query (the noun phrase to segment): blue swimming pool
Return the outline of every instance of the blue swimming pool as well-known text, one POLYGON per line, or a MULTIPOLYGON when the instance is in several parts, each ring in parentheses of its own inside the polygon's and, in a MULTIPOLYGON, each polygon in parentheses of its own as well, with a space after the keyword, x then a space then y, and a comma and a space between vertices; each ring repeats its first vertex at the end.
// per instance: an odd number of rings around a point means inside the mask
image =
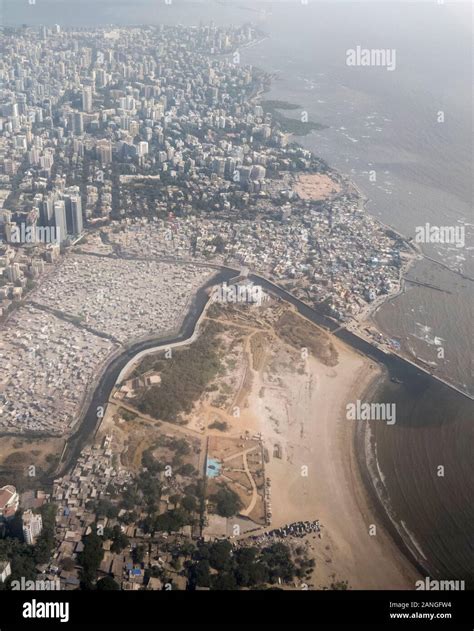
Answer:
POLYGON ((221 469, 221 465, 218 460, 211 458, 207 458, 206 469, 206 473, 207 477, 212 478, 218 477, 220 475, 221 469))

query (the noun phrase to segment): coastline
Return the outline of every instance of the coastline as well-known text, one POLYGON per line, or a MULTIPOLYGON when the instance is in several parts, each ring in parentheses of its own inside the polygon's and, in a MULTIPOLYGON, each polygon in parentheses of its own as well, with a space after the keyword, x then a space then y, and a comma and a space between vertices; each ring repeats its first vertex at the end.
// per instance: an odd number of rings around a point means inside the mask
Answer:
MULTIPOLYGON (((383 374, 363 395, 367 402, 388 400, 378 396, 386 387, 390 389, 389 401, 396 395, 396 400, 407 420, 403 419, 402 424, 412 427, 419 415, 431 414, 431 407, 427 408, 424 393, 433 392, 440 399, 435 407, 442 418, 443 402, 448 400, 462 409, 470 408, 472 398, 466 393, 432 375, 427 371, 395 353, 387 353, 351 332, 339 326, 328 317, 320 314, 310 307, 284 290, 275 286, 271 282, 256 275, 251 275, 251 279, 262 284, 270 292, 278 295, 295 306, 299 313, 328 332, 333 333, 337 342, 342 341, 361 356, 383 367, 383 374), (413 400, 418 401, 420 396, 422 400, 422 410, 416 407, 412 410, 413 400)), ((420 564, 420 544, 422 550, 425 535, 420 532, 421 543, 413 543, 414 534, 400 523, 401 532, 395 527, 387 512, 387 508, 376 494, 373 487, 374 482, 368 474, 367 452, 365 448, 361 449, 354 429, 353 440, 355 452, 353 463, 354 475, 363 481, 365 503, 370 507, 369 512, 375 516, 383 526, 389 540, 396 549, 396 554, 408 560, 414 569, 425 575, 460 578, 453 568, 460 565, 459 557, 467 553, 465 541, 458 546, 455 541, 443 538, 445 546, 449 551, 442 560, 438 555, 438 549, 431 544, 430 550, 425 550, 428 557, 426 563, 420 564), (456 564, 452 566, 449 557, 453 554, 457 555, 456 564), (431 572, 427 572, 426 567, 432 568, 431 572)), ((394 457, 394 447, 388 442, 388 458, 394 457)), ((429 497, 414 497, 411 501, 427 500, 429 505, 429 497)), ((448 499, 443 495, 437 499, 441 506, 448 499)), ((394 481, 391 489, 399 492, 398 483, 394 481)), ((433 443, 428 437, 426 441, 426 449, 433 443)), ((389 509, 396 498, 390 496, 389 509)), ((418 524, 418 519, 412 517, 411 523, 418 524)), ((399 436, 403 437, 403 427, 400 428, 399 436)), ((430 514, 431 519, 437 519, 438 515, 430 514)), ((440 444, 439 439, 435 437, 435 444, 440 444)), ((409 582, 413 588, 415 578, 409 582)), ((410 493, 410 488, 405 488, 406 494, 410 493)), ((397 475, 394 471, 389 475, 397 475)), ((404 448, 398 444, 398 449, 404 448)))
MULTIPOLYGON (((338 428, 340 444, 337 451, 339 454, 343 453, 348 454, 348 462, 344 463, 345 477, 345 485, 352 485, 352 490, 361 515, 367 515, 370 519, 374 519, 373 512, 370 506, 370 487, 363 483, 362 466, 360 459, 363 453, 357 453, 356 442, 356 426, 350 430, 348 426, 344 427, 344 421, 338 428)), ((377 536, 378 543, 376 544, 380 547, 378 563, 386 554, 395 560, 400 553, 400 549, 394 544, 393 535, 387 534, 389 529, 385 530, 385 527, 380 527, 377 536)), ((364 569, 355 580, 355 586, 362 588, 362 577, 372 576, 378 576, 374 583, 379 587, 387 580, 388 572, 379 573, 379 566, 364 567, 362 561, 354 560, 355 567, 364 569)), ((396 296, 405 289, 401 286, 399 291, 383 296, 379 302, 374 302, 364 315, 365 318, 372 317, 373 313, 387 301, 396 297, 396 296)), ((383 503, 379 497, 374 503, 373 509, 379 507, 386 518, 390 519, 390 515, 387 512, 387 507, 383 503)), ((358 535, 361 550, 364 546, 362 540, 362 521, 359 520, 358 535)), ((402 267, 400 273, 401 277, 417 259, 414 256, 407 264, 406 268, 402 267)), ((107 372, 108 367, 113 361, 115 353, 107 359, 107 366, 104 368, 103 373, 107 372)), ((391 227, 387 226, 374 217, 374 221, 395 233, 397 232, 391 227)), ((353 183, 349 182, 357 191, 364 206, 367 201, 360 193, 353 183)), ((369 466, 368 459, 369 454, 367 450, 364 450, 365 463, 367 467, 369 466)), ((83 422, 79 419, 77 423, 78 428, 78 434, 82 429, 83 422)), ((353 396, 362 397, 360 392, 355 386, 353 396)), ((406 584, 399 578, 406 573, 402 572, 397 579, 402 587, 406 584)), ((176 344, 183 343, 192 343, 191 339, 184 342, 176 342, 176 344)), ((398 236, 406 242, 406 238, 401 235, 398 236)), ((91 394, 91 403, 92 403, 95 393, 91 394)), ((367 391, 371 390, 371 385, 367 385, 367 391)), ((399 533, 401 540, 403 544, 403 536, 399 533)), ((416 249, 410 243, 411 250, 416 249)), ((400 564, 404 565, 403 561, 399 559, 400 564)), ((386 569, 386 565, 382 563, 382 567, 386 569)), ((104 373, 99 380, 104 379, 104 373)), ((357 386, 362 385, 357 380, 357 386)), ((411 556, 413 551, 408 550, 411 556)), ((350 344, 346 338, 345 343, 350 344)), ((368 547, 366 551, 370 555, 368 547)), ((345 178, 342 174, 338 174, 342 177, 345 178)), ((158 340, 154 340, 155 345, 158 340)), ((381 383, 377 380, 377 384, 381 383)), ((389 585, 393 588, 393 584, 389 585)))
MULTIPOLYGON (((362 521, 365 549, 361 554, 362 559, 367 556, 366 566, 362 572, 363 582, 360 589, 414 589, 416 580, 420 579, 419 567, 413 562, 413 558, 394 537, 387 523, 384 507, 375 503, 363 474, 360 457, 366 457, 367 453, 361 454, 358 449, 357 436, 359 431, 366 432, 368 427, 367 422, 355 421, 353 425, 341 414, 343 424, 349 424, 349 427, 343 428, 345 447, 350 455, 346 463, 346 476, 351 482, 351 491, 362 521), (369 529, 375 527, 375 535, 369 535, 369 529), (366 584, 367 576, 369 576, 372 584, 366 584)), ((374 375, 366 368, 370 361, 364 358, 365 370, 356 381, 350 400, 372 401, 372 395, 387 378, 384 368, 377 367, 374 375)), ((341 411, 345 414, 345 408, 341 411)))
MULTIPOLYGON (((410 560, 397 546, 371 504, 370 492, 359 469, 355 438, 357 428, 345 419, 345 406, 348 401, 365 397, 367 391, 384 378, 379 369, 373 371, 368 365, 376 366, 373 360, 344 340, 331 336, 344 356, 340 367, 343 389, 342 400, 339 379, 335 380, 332 370, 314 360, 319 383, 318 398, 308 412, 325 405, 326 412, 321 422, 311 430, 312 419, 308 417, 306 425, 310 434, 311 452, 309 456, 317 472, 316 493, 311 492, 312 501, 304 500, 293 515, 295 520, 302 517, 301 512, 313 506, 308 518, 320 518, 328 533, 328 540, 334 553, 333 562, 327 569, 337 573, 339 580, 348 580, 352 589, 408 589, 414 584, 415 572, 410 560), (366 529, 370 523, 377 523, 377 537, 369 537, 366 529)), ((110 357, 97 387, 89 396, 90 403, 64 449, 55 478, 69 470, 83 446, 96 435, 102 419, 96 417, 97 404, 105 405, 119 378, 134 365, 141 353, 153 352, 157 349, 176 344, 189 344, 197 334, 197 329, 210 303, 206 288, 222 279, 222 274, 229 278, 235 277, 237 270, 228 269, 213 275, 192 300, 179 334, 169 338, 153 338, 131 346, 117 355, 117 351, 110 357)), ((294 489, 281 505, 283 511, 280 520, 282 525, 288 521, 288 501, 295 496, 294 489)), ((316 587, 324 586, 330 578, 323 574, 316 587)), ((322 315, 319 322, 313 322, 321 327, 325 319, 322 315)), ((322 567, 326 565, 320 557, 318 565, 322 567)), ((282 483, 288 480, 285 472, 282 483)))
MULTIPOLYGON (((433 262, 462 279, 469 281, 474 280, 468 275, 460 272, 425 254, 419 245, 395 228, 385 223, 378 217, 371 213, 367 209, 370 199, 351 178, 351 176, 343 171, 335 168, 324 161, 327 166, 327 173, 335 178, 335 182, 343 183, 347 190, 356 195, 362 208, 381 229, 388 231, 405 244, 406 252, 399 271, 399 283, 397 288, 384 295, 379 296, 365 307, 361 313, 356 316, 351 316, 343 325, 373 345, 380 345, 375 335, 368 335, 364 328, 369 327, 380 336, 384 338, 380 347, 417 366, 470 398, 474 399, 462 377, 462 372, 454 373, 454 379, 448 369, 440 371, 440 376, 435 375, 433 369, 419 361, 410 354, 402 341, 401 346, 396 348, 391 342, 390 330, 379 323, 377 317, 380 312, 385 313, 384 307, 390 303, 399 304, 394 300, 408 292, 404 276, 424 260, 433 262)), ((276 102, 285 102, 290 97, 273 86, 271 81, 276 73, 264 69, 256 62, 255 67, 268 78, 267 84, 259 99, 270 99, 276 102)), ((306 148, 315 156, 319 153, 314 148, 304 143, 304 136, 290 134, 290 142, 306 148)), ((253 63, 251 58, 248 63, 253 63)), ((401 343, 398 338, 396 342, 401 343)))
MULTIPOLYGON (((352 510, 346 513, 349 522, 356 516, 358 526, 336 536, 335 540, 341 541, 341 551, 352 559, 352 569, 350 573, 350 585, 356 589, 369 588, 363 581, 364 572, 360 573, 358 567, 365 567, 362 558, 355 562, 350 549, 368 545, 367 523, 377 524, 377 536, 373 545, 366 547, 366 553, 371 559, 376 549, 376 557, 382 565, 389 563, 393 569, 394 585, 401 589, 412 589, 417 576, 416 571, 422 571, 412 550, 386 514, 387 508, 374 493, 372 480, 367 477, 367 461, 363 461, 367 454, 357 442, 357 427, 347 423, 341 407, 335 421, 334 414, 327 416, 325 425, 328 439, 323 441, 316 439, 312 440, 316 450, 321 449, 314 462, 327 463, 327 475, 321 475, 321 480, 337 478, 345 495, 340 505, 352 504, 352 510), (335 453, 338 464, 337 476, 332 469, 335 453), (345 541, 354 541, 350 546, 345 541)), ((405 381, 409 373, 412 379, 433 384, 428 374, 422 372, 395 355, 391 357, 367 343, 363 343, 352 335, 341 335, 340 327, 330 319, 318 313, 280 288, 279 292, 266 280, 268 290, 295 306, 299 313, 329 333, 334 333, 333 338, 336 344, 340 344, 363 364, 385 365, 384 371, 365 383, 363 371, 354 381, 352 390, 341 399, 339 390, 332 404, 342 407, 350 399, 372 397, 379 388, 388 383, 387 374, 402 375, 405 381), (366 347, 370 347, 373 353, 367 354, 366 347)), ((209 295, 200 293, 204 302, 196 309, 196 299, 179 336, 172 339, 153 339, 137 348, 128 349, 108 370, 114 372, 113 379, 109 378, 110 392, 105 393, 106 386, 101 382, 93 395, 90 410, 95 410, 93 403, 97 403, 97 396, 108 397, 121 371, 139 351, 160 346, 164 346, 188 340, 209 301, 209 295)), ((96 433, 98 426, 97 415, 92 419, 86 414, 87 423, 83 423, 68 445, 61 464, 64 471, 79 452, 83 440, 88 440, 96 433)), ((377 589, 394 587, 386 582, 384 573, 372 583, 370 588, 377 589)), ((333 525, 332 529, 336 531, 342 520, 335 505, 329 520, 333 525)), ((337 495, 337 484, 329 494, 319 496, 323 505, 332 501, 337 495)), ((224 272, 229 279, 239 274, 236 269, 227 268, 224 272)), ((312 514, 312 518, 320 516, 319 505, 312 514)), ((216 282, 219 276, 210 278, 209 283, 216 282)), ((251 280, 264 280, 251 274, 251 280)), ((318 409, 319 399, 312 408, 318 409)), ((332 381, 327 381, 329 389, 332 381)))
MULTIPOLYGON (((396 520, 390 498, 384 485, 377 457, 377 446, 369 423, 362 423, 355 426, 352 435, 352 451, 354 467, 361 482, 364 493, 364 500, 369 509, 369 513, 379 522, 384 535, 397 550, 397 554, 409 563, 418 578, 430 575, 425 565, 421 562, 420 555, 427 559, 418 548, 418 555, 415 550, 416 546, 409 539, 410 533, 396 520), (385 498, 376 488, 381 485, 385 493, 385 498)), ((381 400, 378 396, 389 379, 388 372, 384 366, 376 379, 369 383, 363 392, 362 400, 369 402, 377 402, 381 400)), ((414 580, 410 589, 415 588, 414 580)))
MULTIPOLYGON (((428 561, 413 534, 409 532, 403 521, 397 521, 389 494, 384 484, 383 475, 380 469, 377 454, 377 446, 369 425, 367 424, 355 428, 353 435, 354 460, 365 492, 365 499, 371 512, 382 525, 383 531, 404 558, 409 561, 412 567, 416 570, 418 577, 431 576, 427 566, 428 561)), ((367 390, 365 401, 377 401, 376 393, 383 384, 383 376, 378 382, 374 383, 372 387, 367 390)), ((411 588, 415 588, 414 581, 411 588)))
MULTIPOLYGON (((389 282, 378 284, 374 293, 368 292, 371 302, 364 292, 365 300, 354 300, 354 315, 348 315, 349 311, 332 309, 332 318, 324 309, 324 303, 316 303, 314 288, 320 279, 329 283, 329 275, 325 272, 319 275, 315 285, 309 285, 309 289, 296 282, 292 283, 285 271, 278 273, 278 266, 259 272, 260 263, 240 273, 263 285, 284 307, 294 311, 311 326, 321 327, 324 336, 333 341, 340 358, 333 364, 328 363, 316 353, 307 359, 303 370, 298 362, 278 365, 276 362, 266 374, 268 390, 264 397, 262 384, 257 381, 248 399, 252 401, 252 409, 243 414, 252 430, 262 434, 270 455, 269 467, 271 478, 271 496, 274 501, 272 527, 283 527, 291 521, 321 519, 322 541, 315 536, 303 537, 301 543, 308 547, 309 556, 316 560, 316 568, 312 578, 308 581, 312 590, 326 589, 334 583, 347 580, 347 590, 413 590, 418 579, 426 577, 448 579, 447 566, 455 579, 466 577, 456 573, 460 555, 465 554, 465 567, 470 563, 469 573, 474 577, 474 547, 468 554, 470 528, 468 516, 473 524, 474 509, 470 508, 466 497, 472 488, 474 469, 466 464, 465 449, 471 447, 474 434, 458 424, 458 391, 472 400, 465 405, 466 410, 474 398, 474 393, 463 392, 453 384, 467 387, 453 370, 453 358, 458 357, 455 346, 447 344, 450 353, 446 366, 450 367, 442 375, 430 366, 436 365, 423 355, 410 355, 400 342, 404 339, 402 333, 392 326, 382 327, 382 321, 377 321, 378 312, 387 305, 391 311, 394 301, 400 296, 403 305, 412 288, 406 275, 420 260, 424 258, 470 281, 474 280, 423 254, 422 246, 383 222, 368 210, 377 199, 375 190, 363 193, 349 174, 350 158, 346 159, 346 167, 342 162, 340 171, 326 164, 318 165, 317 154, 325 151, 324 140, 319 147, 319 134, 311 161, 315 172, 308 173, 308 180, 321 174, 340 184, 351 205, 359 215, 367 214, 370 218, 370 231, 366 234, 362 228, 356 232, 362 236, 361 253, 371 242, 377 251, 374 256, 380 261, 382 252, 389 253, 383 264, 390 266, 389 282), (392 429, 380 421, 352 421, 347 418, 347 405, 355 401, 368 402, 393 401, 393 407, 397 409, 397 425, 392 429), (446 480, 436 480, 436 467, 441 461, 447 472, 446 480), (273 415, 277 409, 281 409, 282 424, 273 425, 273 415), (282 441, 284 456, 272 454, 272 448, 282 441), (431 442, 434 449, 426 449, 426 458, 415 458, 431 442), (305 479, 301 469, 309 464, 309 477, 305 479), (431 501, 433 505, 433 511, 424 511, 424 506, 431 501), (275 396, 276 391, 289 393, 287 398, 275 396), (437 405, 440 411, 439 415, 430 413, 437 405), (452 502, 448 501, 450 492, 457 497, 452 502), (444 556, 453 555, 452 565, 444 556), (437 387, 440 397, 431 396, 437 387), (445 440, 450 430, 454 439, 445 440), (388 238, 381 234, 384 229, 390 234, 388 238), (459 458, 459 466, 453 466, 455 458, 459 458), (426 480, 433 482, 431 488, 425 484, 426 480), (381 247, 381 243, 389 243, 388 248, 381 247), (420 392, 416 406, 412 403, 420 392), (292 294, 303 298, 289 299, 292 294), (273 290, 281 283, 281 291, 273 290), (453 510, 458 503, 459 513, 453 510), (411 447, 415 440, 419 447, 411 447), (465 519, 460 518, 461 510, 465 519), (464 484, 464 490, 458 491, 464 484)), ((160 439, 165 434, 167 426, 152 417, 161 418, 159 397, 149 418, 127 418, 126 405, 121 411, 119 397, 115 398, 116 389, 126 377, 144 376, 144 383, 152 383, 152 379, 162 379, 161 364, 148 365, 141 371, 135 370, 143 357, 154 354, 167 348, 191 348, 198 345, 208 318, 212 319, 212 300, 210 296, 214 283, 222 282, 227 272, 230 282, 236 282, 239 258, 221 257, 202 249, 203 261, 191 261, 197 266, 215 267, 214 272, 198 285, 192 286, 175 317, 169 320, 171 326, 164 330, 164 319, 159 317, 147 336, 140 337, 141 331, 130 337, 130 326, 125 326, 123 343, 116 339, 106 355, 76 392, 79 402, 69 415, 69 425, 63 435, 64 448, 55 450, 60 459, 55 461, 48 479, 68 473, 86 445, 98 445, 105 434, 109 434, 108 420, 126 430, 134 438, 139 435, 139 424, 146 425, 147 419, 151 424, 150 438, 154 431, 160 439), (224 263, 214 265, 205 261, 230 260, 229 267, 224 263), (98 406, 103 406, 104 414, 98 413, 98 406)), ((142 459, 141 447, 133 452, 125 442, 116 442, 114 433, 111 441, 117 454, 125 454, 124 461, 120 456, 113 461, 113 467, 121 465, 140 476, 147 459, 142 459)), ((235 366, 246 368, 239 391, 243 389, 244 381, 252 370, 252 359, 258 357, 261 348, 269 339, 253 333, 253 349, 248 339, 243 350, 248 353, 250 372, 244 362, 234 361, 235 366)), ((212 426, 210 415, 206 425, 202 422, 199 414, 194 414, 194 418, 187 427, 189 432, 192 423, 202 427, 203 437, 207 428, 212 426)), ((302 133, 285 133, 293 146, 304 146, 302 133)), ((289 78, 293 76, 291 71, 301 72, 306 83, 305 66, 298 57, 298 66, 288 66, 289 78)), ((120 242, 113 245, 107 237, 113 253, 103 255, 99 246, 97 256, 115 256, 123 250, 120 242)), ((249 102, 260 102, 266 92, 274 92, 272 87, 250 95, 249 102)), ((310 345, 313 335, 318 338, 318 330, 313 328, 301 341, 302 346, 310 345)), ((338 192, 322 193, 321 201, 337 202, 338 192)), ((397 221, 399 207, 393 203, 393 216, 383 214, 385 222, 397 221)), ((203 466, 196 466, 200 476, 206 476, 206 457, 211 455, 205 448, 203 466)), ((363 296, 348 289, 345 305, 351 308, 354 296, 363 296)), ((143 441, 149 455, 155 456, 153 439, 143 441)), ((131 195, 129 200, 125 199, 123 213, 126 217, 131 205, 137 198, 131 195)), ((160 251, 159 245, 156 250, 135 248, 131 252, 144 252, 152 259, 156 251, 160 251)), ((197 232, 201 231, 200 218, 192 211, 187 219, 197 223, 197 232)), ((388 183, 393 202, 402 191, 395 186, 388 183)), ((316 88, 312 94, 314 98, 325 95, 318 84, 312 83, 311 89, 316 88)), ((270 36, 266 35, 241 47, 252 48, 270 36)), ((177 391, 184 390, 179 384, 183 381, 177 361, 177 391)), ((236 435, 242 432, 239 419, 231 429, 231 433, 236 435)), ((371 281, 369 273, 362 280, 361 286, 366 289, 371 281)), ((467 343, 467 337, 458 330, 456 336, 461 343, 467 343)), ((223 352, 219 358, 222 367, 231 353, 223 352)), ((305 176, 298 165, 295 169, 296 181, 305 176)), ((343 150, 331 160, 336 165, 345 154, 343 150)), ((410 596, 407 592, 389 599, 397 601, 410 596)), ((310 62, 318 59, 323 70, 324 56, 314 58, 308 55, 310 62)), ((243 461, 248 478, 253 481, 244 455, 243 461)), ((413 211, 418 210, 419 198, 413 196, 413 211)), ((220 438, 222 431, 215 422, 214 435, 220 438)), ((159 454, 156 461, 165 462, 169 455, 159 454)), ((266 495, 267 480, 263 468, 263 487, 266 495)), ((183 277, 189 289, 192 274, 183 277)), ((187 564, 177 567, 177 573, 183 574, 187 564)), ((139 215, 141 206, 136 202, 133 212, 139 215)), ((223 211, 222 218, 218 213, 216 224, 220 224, 220 218, 228 219, 223 211)), ((300 199, 319 201, 316 195, 300 199)), ((294 586, 297 590, 306 588, 296 581, 294 586)), ((314 232, 314 219, 306 222, 314 232)), ((189 208, 194 206, 194 197, 191 192, 189 208)), ((223 254, 229 250, 218 247, 215 251, 223 254)), ((180 246, 175 249, 179 256, 185 249, 180 246)), ((345 112, 336 112, 343 117, 348 117, 347 107, 345 112)), ((247 323, 254 325, 251 311, 247 323)), ((151 202, 146 213, 153 215, 151 202)), ((159 204, 156 202, 156 220, 159 215, 159 204)), ((251 379, 245 385, 250 390, 253 384, 251 379)), ((247 407, 246 398, 241 398, 243 408, 247 407)), ((264 449, 259 454, 263 467, 264 449)), ((308 255, 309 274, 313 267, 308 255)), ((231 402, 241 404, 237 395, 231 402)), ((410 235, 409 227, 399 227, 410 235)), ((178 211, 175 219, 179 222, 182 217, 178 211)), ((299 357, 299 344, 293 357, 299 357)), ((372 212, 382 211, 379 204, 372 212)), ((219 53, 216 61, 224 63, 219 53)), ((349 259, 343 252, 340 260, 349 259)), ((241 515, 249 517, 250 509, 241 515)), ((332 296, 326 300, 334 299, 335 291, 331 291, 332 296)), ((340 122, 349 126, 349 119, 340 122)), ((352 142, 359 142, 345 133, 352 142)), ((171 510, 170 502, 163 509, 171 510)), ((150 567, 152 555, 150 546, 149 553, 150 567)), ((340 99, 337 106, 345 107, 340 99)), ((234 242, 241 243, 241 239, 236 239, 234 234, 234 242)), ((172 261, 179 268, 180 261, 172 261)), ((398 144, 393 143, 394 154, 398 144)), ((380 599, 381 594, 370 597, 380 599)), ((353 133, 357 138, 362 139, 358 133, 353 133)), ((22 297, 28 300, 29 292, 22 297)), ((380 161, 373 159, 377 167, 380 161)), ((355 178, 358 172, 352 168, 355 178)), ((242 265, 246 258, 241 255, 242 265)), ((195 247, 192 256, 197 256, 195 247)), ((433 595, 432 603, 438 598, 433 595)))
MULTIPOLYGON (((308 542, 317 565, 312 580, 312 589, 321 589, 334 581, 347 581, 349 590, 413 589, 419 576, 409 557, 398 547, 371 505, 370 498, 359 470, 355 442, 357 423, 346 419, 346 404, 365 397, 365 393, 383 378, 381 370, 375 363, 342 341, 332 338, 340 358, 336 366, 330 368, 314 358, 308 359, 308 372, 311 386, 305 389, 297 377, 294 382, 285 376, 285 382, 293 394, 288 413, 290 418, 298 418, 274 436, 263 421, 260 428, 270 446, 275 440, 282 440, 283 452, 287 451, 287 461, 271 459, 266 469, 272 480, 272 501, 274 525, 278 527, 292 521, 321 519, 322 541, 308 542), (309 468, 308 478, 302 481, 300 468, 305 465, 309 468), (373 537, 368 531, 373 524, 377 527, 373 537)), ((262 406, 270 404, 266 398, 262 406)))

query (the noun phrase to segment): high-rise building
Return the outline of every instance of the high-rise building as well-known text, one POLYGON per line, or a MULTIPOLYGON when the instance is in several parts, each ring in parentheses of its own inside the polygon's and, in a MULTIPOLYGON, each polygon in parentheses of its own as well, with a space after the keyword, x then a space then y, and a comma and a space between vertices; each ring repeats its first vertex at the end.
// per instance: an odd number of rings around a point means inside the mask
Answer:
POLYGON ((40 151, 37 147, 33 147, 28 153, 28 158, 29 164, 34 165, 35 165, 39 164, 40 160, 40 151))
POLYGON ((266 170, 264 166, 260 165, 253 165, 251 170, 250 179, 255 180, 260 180, 264 179, 266 174, 266 170))
POLYGON ((42 518, 40 514, 34 514, 31 510, 27 510, 23 513, 22 520, 22 526, 23 534, 25 542, 29 545, 33 545, 36 539, 41 532, 42 528, 42 518))
POLYGON ((6 209, 2 209, 1 211, 0 209, 0 224, 4 223, 8 223, 11 222, 12 212, 6 209))
POLYGON ((13 175, 17 172, 18 164, 14 160, 7 158, 5 158, 3 164, 5 174, 12 175, 13 175))
POLYGON ((66 217, 67 229, 69 234, 80 235, 83 231, 82 203, 80 195, 73 195, 65 197, 66 217))
POLYGON ((139 141, 137 149, 137 153, 138 157, 141 157, 147 155, 149 150, 148 143, 149 142, 143 141, 139 141))
POLYGON ((39 202, 40 224, 43 226, 50 226, 52 222, 53 218, 53 198, 46 198, 39 202))
POLYGON ((111 141, 103 140, 98 142, 96 147, 97 157, 101 164, 108 164, 112 162, 112 146, 110 142, 111 141))
POLYGON ((92 87, 89 86, 85 86, 82 92, 82 107, 84 112, 92 112, 92 87))
POLYGON ((83 134, 84 130, 84 117, 82 112, 75 112, 72 117, 72 125, 73 133, 77 135, 83 134))
POLYGON ((213 159, 212 166, 212 170, 220 176, 223 177, 225 172, 225 168, 226 162, 225 158, 221 157, 217 157, 213 159))
POLYGON ((108 82, 108 76, 104 69, 98 69, 96 75, 96 84, 98 88, 102 88, 106 86, 108 82))
POLYGON ((73 142, 73 151, 79 156, 83 157, 84 155, 84 143, 74 138, 73 142))
POLYGON ((50 171, 53 165, 54 161, 54 155, 50 152, 40 157, 39 162, 41 168, 45 170, 50 171))
POLYGON ((3 231, 5 238, 5 239, 8 243, 12 242, 13 238, 13 235, 16 228, 16 223, 9 221, 5 221, 3 225, 3 231))
POLYGON ((27 107, 26 102, 27 104, 27 99, 26 94, 21 93, 17 95, 18 113, 22 115, 23 115, 27 113, 27 107))
POLYGON ((229 157, 226 159, 225 170, 225 175, 230 178, 233 178, 236 169, 236 165, 237 163, 234 157, 229 157))
POLYGON ((6 268, 7 276, 8 280, 13 283, 14 283, 20 279, 21 273, 20 265, 17 263, 12 263, 14 264, 10 265, 6 268))
POLYGON ((65 204, 64 200, 59 200, 54 202, 53 213, 53 218, 54 226, 56 229, 56 239, 59 243, 63 242, 66 238, 67 234, 67 226, 65 204))

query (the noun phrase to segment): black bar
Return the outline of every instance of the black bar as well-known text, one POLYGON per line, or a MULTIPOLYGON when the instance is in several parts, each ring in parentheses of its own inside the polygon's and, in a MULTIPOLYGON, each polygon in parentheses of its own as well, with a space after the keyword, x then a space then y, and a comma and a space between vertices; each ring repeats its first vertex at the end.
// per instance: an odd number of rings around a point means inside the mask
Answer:
POLYGON ((272 589, 263 591, 214 591, 108 592, 0 591, 0 631, 15 629, 57 628, 70 629, 114 628, 141 629, 197 629, 201 628, 238 629, 285 628, 289 630, 330 628, 415 629, 473 629, 472 592, 444 591, 419 592, 415 591, 293 591, 272 589), (59 618, 24 618, 23 613, 26 603, 68 603, 68 621, 61 622, 59 618), (439 618, 440 614, 450 614, 449 618, 439 618), (427 620, 428 614, 438 616, 427 620))

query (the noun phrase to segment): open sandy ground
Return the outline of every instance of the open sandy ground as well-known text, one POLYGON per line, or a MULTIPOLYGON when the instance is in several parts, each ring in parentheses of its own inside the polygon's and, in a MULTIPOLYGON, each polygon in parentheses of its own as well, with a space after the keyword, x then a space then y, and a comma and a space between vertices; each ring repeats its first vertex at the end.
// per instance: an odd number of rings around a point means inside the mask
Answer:
POLYGON ((317 589, 330 585, 334 581, 348 581, 350 589, 413 589, 418 576, 411 564, 407 561, 371 512, 355 458, 353 439, 356 421, 347 421, 345 413, 346 403, 360 399, 372 380, 381 375, 376 365, 335 339, 339 362, 335 367, 328 367, 311 357, 306 360, 305 373, 299 374, 290 363, 279 374, 281 384, 262 390, 257 375, 249 400, 249 410, 258 422, 258 427, 270 452, 270 460, 266 467, 266 474, 271 480, 272 528, 300 520, 321 520, 323 537, 311 536, 307 540, 317 564, 310 587, 317 589), (273 457, 272 446, 277 443, 282 447, 282 459, 273 457), (376 536, 368 535, 371 524, 376 524, 376 536))
POLYGON ((316 561, 316 567, 309 584, 310 589, 321 589, 336 581, 347 581, 351 589, 413 589, 418 573, 399 550, 372 511, 355 459, 354 442, 355 422, 346 419, 346 404, 361 399, 368 388, 381 375, 377 365, 335 338, 331 338, 333 355, 324 355, 326 363, 311 354, 305 360, 298 345, 289 346, 288 331, 295 333, 303 321, 307 344, 321 335, 321 331, 303 319, 286 321, 287 337, 281 338, 281 327, 274 327, 252 313, 245 325, 227 320, 229 334, 233 329, 243 345, 235 381, 239 385, 229 401, 230 409, 218 409, 204 400, 197 404, 187 426, 181 426, 175 431, 201 436, 241 436, 246 430, 251 435, 261 433, 270 460, 265 464, 265 476, 271 479, 271 529, 302 520, 320 520, 323 536, 311 535, 300 541, 316 561), (266 347, 258 346, 258 361, 253 360, 251 338, 261 334, 265 330, 266 347), (228 423, 225 432, 207 429, 208 422, 217 418, 228 423), (238 419, 229 412, 236 403, 241 409, 238 419), (375 536, 368 533, 374 524, 377 530, 375 536))
POLYGON ((340 192, 341 188, 339 184, 333 180, 328 175, 316 173, 318 174, 309 174, 299 175, 293 187, 295 191, 302 200, 309 200, 318 201, 326 199, 339 192, 340 192))

